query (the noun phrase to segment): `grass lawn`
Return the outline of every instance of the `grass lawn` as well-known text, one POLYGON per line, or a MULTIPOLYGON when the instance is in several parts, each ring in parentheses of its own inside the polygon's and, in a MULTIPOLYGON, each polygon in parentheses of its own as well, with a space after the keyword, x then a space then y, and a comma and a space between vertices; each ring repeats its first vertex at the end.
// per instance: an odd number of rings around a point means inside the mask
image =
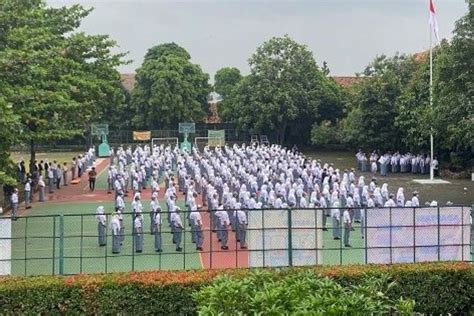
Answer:
MULTIPOLYGON (((70 165, 73 157, 84 154, 83 152, 56 152, 52 151, 50 152, 40 152, 36 153, 36 159, 38 162, 42 160, 45 161, 46 159, 50 162, 55 160, 62 165, 65 161, 70 165)), ((29 168, 29 162, 30 156, 29 152, 11 152, 10 155, 12 160, 16 163, 21 160, 24 160, 28 172, 29 168)))

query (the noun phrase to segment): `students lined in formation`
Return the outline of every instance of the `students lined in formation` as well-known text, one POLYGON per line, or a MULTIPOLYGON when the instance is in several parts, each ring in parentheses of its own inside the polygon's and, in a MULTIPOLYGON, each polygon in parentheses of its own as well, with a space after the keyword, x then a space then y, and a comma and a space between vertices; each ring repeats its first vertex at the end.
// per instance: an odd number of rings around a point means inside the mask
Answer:
MULTIPOLYGON (((196 250, 201 251, 204 239, 202 218, 198 205, 198 195, 202 196, 201 206, 209 210, 211 230, 215 232, 223 250, 228 249, 229 231, 235 232, 235 237, 242 249, 247 248, 246 239, 249 210, 266 208, 311 207, 323 208, 334 207, 331 211, 326 210, 322 221, 326 231, 326 216, 331 216, 333 223, 332 233, 334 239, 341 239, 340 227, 344 227, 344 245, 350 247, 349 238, 354 222, 363 222, 366 207, 419 206, 417 191, 411 200, 405 203, 404 188, 399 188, 396 196, 389 192, 387 183, 378 188, 375 177, 367 185, 363 175, 356 178, 355 169, 341 171, 330 164, 323 164, 317 160, 308 160, 301 154, 276 145, 268 146, 247 146, 217 147, 212 150, 206 146, 202 152, 194 147, 191 153, 183 152, 177 148, 162 145, 153 147, 120 148, 112 152, 113 162, 108 171, 108 193, 113 191, 116 211, 111 222, 113 240, 123 242, 124 234, 123 212, 127 211, 124 198, 131 190, 134 194, 130 209, 134 216, 133 229, 135 236, 135 251, 143 250, 143 216, 144 208, 141 198, 141 192, 150 182, 152 195, 150 206, 146 208, 150 218, 150 233, 154 235, 155 251, 162 252, 162 226, 165 220, 171 229, 173 242, 177 251, 182 251, 182 238, 185 216, 191 228, 192 241, 196 244, 196 250), (167 212, 162 212, 158 199, 160 189, 158 182, 160 178, 164 179, 164 200, 167 212), (176 204, 178 190, 184 194, 186 212, 182 211, 176 204)), ((114 252, 120 251, 115 242, 112 247, 114 252)))
MULTIPOLYGON (((39 162, 35 161, 32 165, 31 173, 26 172, 25 163, 22 159, 17 165, 17 180, 19 184, 23 185, 25 209, 28 209, 32 207, 35 192, 38 192, 38 202, 45 202, 45 195, 47 189, 49 194, 53 194, 55 190, 59 190, 61 186, 67 186, 70 181, 75 179, 77 175, 81 175, 87 168, 92 167, 95 159, 95 148, 90 148, 87 152, 72 159, 73 162, 70 169, 65 161, 62 166, 55 159, 51 164, 47 159, 39 162), (70 173, 72 177, 68 176, 70 173)), ((16 218, 19 200, 19 190, 13 187, 9 197, 12 205, 12 217, 16 218)), ((92 191, 95 186, 91 186, 92 191)))
MULTIPOLYGON (((370 154, 369 159, 363 151, 359 150, 356 155, 359 170, 363 172, 371 172, 373 176, 379 171, 381 176, 387 176, 388 173, 395 173, 430 174, 430 156, 421 154, 415 155, 410 153, 402 154, 398 152, 394 153, 387 153, 380 155, 375 151, 370 154)), ((435 175, 438 175, 439 169, 439 163, 436 157, 433 158, 433 167, 435 175)))

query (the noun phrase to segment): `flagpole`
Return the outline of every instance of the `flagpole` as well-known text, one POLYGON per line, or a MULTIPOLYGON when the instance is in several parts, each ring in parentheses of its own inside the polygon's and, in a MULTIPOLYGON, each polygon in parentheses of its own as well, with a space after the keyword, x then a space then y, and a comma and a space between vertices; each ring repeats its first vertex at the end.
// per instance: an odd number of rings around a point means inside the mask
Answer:
MULTIPOLYGON (((432 45, 432 34, 433 32, 430 25, 430 76, 429 97, 430 109, 433 114, 433 66, 432 45)), ((434 179, 433 158, 434 147, 433 132, 433 128, 431 125, 430 134, 430 180, 433 181, 434 179)))

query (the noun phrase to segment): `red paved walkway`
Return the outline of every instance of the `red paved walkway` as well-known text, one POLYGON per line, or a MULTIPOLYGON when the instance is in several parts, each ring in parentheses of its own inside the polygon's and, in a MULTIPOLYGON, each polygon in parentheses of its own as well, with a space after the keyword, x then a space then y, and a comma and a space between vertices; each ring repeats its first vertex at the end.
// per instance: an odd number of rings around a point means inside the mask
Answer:
POLYGON ((238 244, 235 237, 235 233, 229 230, 228 237, 228 250, 221 250, 221 246, 216 233, 212 233, 210 227, 210 214, 206 211, 201 212, 204 226, 204 242, 203 247, 204 251, 201 254, 202 261, 205 268, 218 269, 227 268, 244 267, 244 268, 248 267, 248 250, 240 250, 240 244, 238 244))

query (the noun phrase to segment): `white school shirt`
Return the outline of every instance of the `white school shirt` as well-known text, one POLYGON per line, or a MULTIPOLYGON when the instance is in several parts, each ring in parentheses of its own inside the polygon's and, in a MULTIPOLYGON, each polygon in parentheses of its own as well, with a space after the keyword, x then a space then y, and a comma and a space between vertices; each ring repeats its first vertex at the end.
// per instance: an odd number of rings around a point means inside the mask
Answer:
POLYGON ((27 192, 31 191, 31 186, 29 182, 28 181, 25 185, 24 191, 25 190, 27 192))
POLYGON ((225 211, 218 211, 217 210, 216 215, 219 219, 221 225, 229 225, 230 220, 229 219, 228 213, 225 211))
POLYGON ((335 217, 334 218, 339 220, 340 216, 340 211, 338 207, 340 207, 339 201, 338 203, 337 201, 332 204, 333 209, 332 207, 331 212, 331 217, 335 217))
POLYGON ((17 193, 13 193, 11 197, 12 204, 13 203, 18 203, 18 195, 17 193))
POLYGON ((419 201, 417 197, 418 196, 413 196, 412 199, 412 206, 414 207, 418 207, 419 205, 419 201))
POLYGON ((202 218, 200 213, 196 211, 192 211, 190 214, 190 220, 195 224, 193 225, 198 225, 196 226, 202 225, 202 218))
POLYGON ((125 203, 122 197, 119 195, 118 197, 117 195, 116 203, 118 208, 125 209, 125 203))
POLYGON ((158 227, 159 227, 160 224, 161 226, 161 216, 159 212, 156 212, 155 216, 154 217, 154 225, 158 227))
POLYGON ((103 225, 107 224, 106 223, 106 215, 104 214, 99 214, 97 215, 96 216, 97 222, 102 224, 103 225))
POLYGON ((180 217, 178 213, 174 212, 172 213, 171 214, 171 221, 175 227, 183 227, 183 225, 180 217))
POLYGON ((120 222, 118 216, 113 216, 111 221, 111 225, 112 231, 115 236, 119 234, 120 228, 120 222))
POLYGON ((236 212, 236 216, 238 220, 239 224, 243 224, 246 225, 247 223, 247 217, 244 211, 240 210, 237 210, 236 212))
POLYGON ((134 225, 135 229, 137 229, 142 228, 143 224, 142 223, 142 219, 140 217, 136 217, 134 221, 134 225))
POLYGON ((300 202, 300 203, 299 207, 303 208, 307 208, 307 201, 305 197, 301 197, 300 202))
POLYGON ((346 209, 343 213, 343 222, 346 224, 351 224, 351 219, 349 211, 346 209))
POLYGON ((156 212, 158 210, 159 206, 159 204, 157 200, 152 200, 150 203, 150 208, 152 212, 156 212))

